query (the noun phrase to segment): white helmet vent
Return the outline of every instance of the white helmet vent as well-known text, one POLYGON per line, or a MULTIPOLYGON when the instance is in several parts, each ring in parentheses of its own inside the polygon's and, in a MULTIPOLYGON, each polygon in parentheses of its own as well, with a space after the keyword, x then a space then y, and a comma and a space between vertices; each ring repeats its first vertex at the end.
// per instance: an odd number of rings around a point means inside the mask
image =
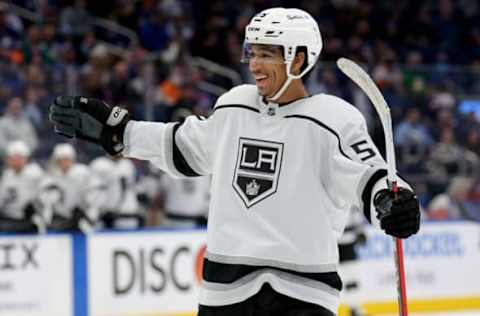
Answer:
POLYGON ((269 31, 266 31, 264 36, 266 37, 275 38, 279 37, 283 32, 279 31, 271 30, 267 30, 269 31))

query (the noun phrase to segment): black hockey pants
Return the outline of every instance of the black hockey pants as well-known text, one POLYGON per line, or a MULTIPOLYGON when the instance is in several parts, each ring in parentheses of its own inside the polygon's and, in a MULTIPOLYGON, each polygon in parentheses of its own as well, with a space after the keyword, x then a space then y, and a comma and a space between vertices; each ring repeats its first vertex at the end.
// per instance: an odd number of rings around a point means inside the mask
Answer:
POLYGON ((295 299, 276 292, 271 287, 269 284, 265 284, 258 293, 242 302, 225 306, 200 306, 198 316, 334 316, 335 314, 320 306, 295 299))

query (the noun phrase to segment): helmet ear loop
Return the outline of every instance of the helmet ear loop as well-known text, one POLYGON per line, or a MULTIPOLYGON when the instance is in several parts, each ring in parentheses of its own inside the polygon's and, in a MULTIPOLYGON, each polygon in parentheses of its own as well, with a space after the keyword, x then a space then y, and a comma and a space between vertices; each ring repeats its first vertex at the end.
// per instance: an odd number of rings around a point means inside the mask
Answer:
MULTIPOLYGON (((291 68, 291 61, 290 63, 290 67, 288 68, 287 69, 288 72, 287 73, 288 76, 293 79, 298 79, 302 78, 305 74, 311 70, 315 64, 315 62, 309 63, 305 69, 299 74, 298 75, 290 74, 291 68)), ((304 57, 307 58, 307 56, 304 57)))
POLYGON ((293 80, 294 79, 300 79, 303 74, 303 72, 298 75, 293 74, 292 71, 292 65, 296 57, 296 55, 294 56, 292 56, 290 61, 288 63, 287 72, 287 76, 293 80))

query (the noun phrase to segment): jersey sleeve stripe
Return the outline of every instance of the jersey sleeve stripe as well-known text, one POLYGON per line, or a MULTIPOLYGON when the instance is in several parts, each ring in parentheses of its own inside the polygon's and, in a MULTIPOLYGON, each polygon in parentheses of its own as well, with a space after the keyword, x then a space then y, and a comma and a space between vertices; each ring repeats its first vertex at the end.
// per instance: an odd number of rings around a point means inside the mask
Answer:
POLYGON ((222 105, 215 107, 214 112, 215 112, 220 109, 231 108, 239 108, 248 110, 253 111, 259 113, 261 112, 257 109, 249 106, 238 104, 229 104, 227 105, 222 105))
POLYGON ((380 169, 373 173, 370 177, 367 182, 364 188, 361 196, 363 201, 364 207, 364 214, 367 220, 371 223, 371 197, 373 188, 376 183, 381 179, 387 176, 387 170, 385 169, 380 169))
POLYGON ((338 141, 338 145, 340 153, 345 157, 350 160, 352 160, 343 150, 341 146, 341 142, 339 134, 331 128, 323 123, 314 118, 307 116, 294 114, 296 115, 288 115, 284 117, 287 118, 295 118, 308 120, 313 122, 319 126, 325 129, 331 133, 336 137, 338 141))
POLYGON ((181 124, 176 124, 173 128, 172 146, 173 148, 172 155, 174 165, 177 170, 184 175, 190 177, 194 177, 199 176, 201 175, 196 172, 195 172, 187 162, 185 158, 178 147, 176 143, 175 136, 181 124))

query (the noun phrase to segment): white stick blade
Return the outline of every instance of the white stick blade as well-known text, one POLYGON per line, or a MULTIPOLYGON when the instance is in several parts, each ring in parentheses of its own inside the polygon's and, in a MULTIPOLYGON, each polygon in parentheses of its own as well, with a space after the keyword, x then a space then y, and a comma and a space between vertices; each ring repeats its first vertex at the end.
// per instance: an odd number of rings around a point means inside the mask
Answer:
POLYGON ((346 58, 341 58, 337 60, 337 64, 341 71, 361 88, 370 100, 379 116, 381 121, 385 136, 386 153, 387 157, 386 157, 388 168, 388 179, 391 183, 396 182, 396 166, 393 139, 392 122, 389 108, 381 92, 369 75, 356 63, 346 58))

